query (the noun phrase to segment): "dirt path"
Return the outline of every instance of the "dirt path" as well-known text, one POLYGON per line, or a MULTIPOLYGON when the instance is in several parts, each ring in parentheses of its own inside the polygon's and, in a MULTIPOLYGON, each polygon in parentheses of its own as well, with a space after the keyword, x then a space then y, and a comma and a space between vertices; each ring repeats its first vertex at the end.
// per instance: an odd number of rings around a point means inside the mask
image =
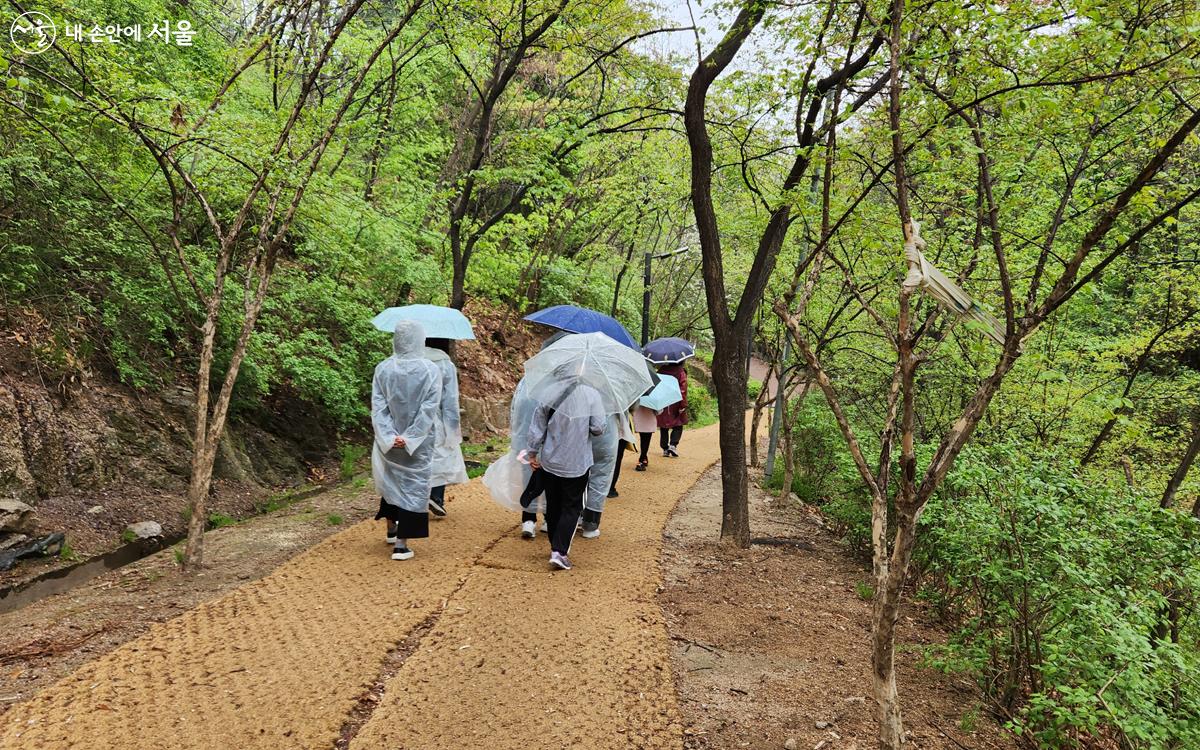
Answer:
POLYGON ((549 574, 545 539, 525 543, 514 536, 515 518, 493 505, 478 482, 451 492, 451 519, 435 524, 432 540, 414 545, 418 558, 402 564, 389 560, 378 523, 360 523, 323 541, 270 574, 169 621, 151 626, 146 634, 98 658, 0 717, 0 749, 173 747, 186 748, 319 748, 349 737, 352 748, 448 748, 481 741, 493 748, 628 747, 682 747, 682 733, 671 675, 668 636, 656 598, 662 529, 677 500, 717 458, 715 426, 686 435, 683 459, 653 459, 650 473, 635 473, 627 460, 619 499, 610 501, 599 541, 576 539, 571 573, 549 574), (399 665, 389 652, 411 637, 422 639, 399 665), (383 683, 382 697, 370 689, 382 673, 395 672, 383 683))
MULTIPOLYGON (((714 467, 685 495, 664 531, 664 583, 659 597, 674 645, 674 665, 687 750, 738 748, 777 750, 791 743, 803 750, 864 750, 875 747, 876 711, 872 695, 869 640, 871 621, 870 591, 858 589, 871 581, 870 562, 850 556, 816 509, 793 502, 781 502, 752 485, 749 494, 752 533, 757 542, 748 550, 731 550, 717 544, 721 514, 720 465, 714 467)), ((946 640, 946 633, 918 606, 910 602, 903 607, 899 624, 897 665, 906 731, 913 750, 1013 750, 1018 745, 990 719, 970 678, 921 667, 921 647, 946 640)))

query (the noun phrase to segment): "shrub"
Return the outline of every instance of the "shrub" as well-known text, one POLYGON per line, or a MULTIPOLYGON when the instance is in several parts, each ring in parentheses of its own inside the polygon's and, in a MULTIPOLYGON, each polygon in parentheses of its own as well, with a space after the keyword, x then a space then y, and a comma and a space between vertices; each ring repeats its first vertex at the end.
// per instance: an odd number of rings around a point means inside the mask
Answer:
POLYGON ((754 402, 758 397, 761 392, 763 385, 761 381, 752 378, 747 381, 747 395, 750 402, 754 402))
POLYGON ((234 525, 238 523, 237 519, 224 513, 214 512, 208 516, 208 529, 216 529, 234 525))
POLYGON ((688 390, 688 406, 689 426, 696 428, 706 426, 717 422, 717 401, 707 388, 694 386, 688 390))
MULTIPOLYGON (((1188 515, 1159 509, 1155 499, 1120 485, 1107 485, 1075 476, 1067 459, 1051 455, 1030 457, 1027 443, 965 450, 943 489, 927 510, 917 559, 924 572, 926 593, 959 628, 951 643, 935 655, 941 666, 973 670, 990 699, 1012 718, 1012 729, 1040 748, 1077 747, 1080 740, 1118 732, 1137 748, 1200 747, 1200 692, 1182 687, 1200 680, 1200 659, 1192 646, 1198 633, 1191 617, 1181 617, 1183 632, 1162 630, 1168 608, 1167 592, 1192 592, 1200 588, 1200 528, 1188 515)), ((1177 605, 1191 610, 1191 602, 1177 598, 1177 605)))
POLYGON ((360 463, 366 456, 369 450, 366 445, 355 443, 344 443, 339 447, 340 457, 339 473, 342 480, 347 480, 353 477, 357 473, 360 463))

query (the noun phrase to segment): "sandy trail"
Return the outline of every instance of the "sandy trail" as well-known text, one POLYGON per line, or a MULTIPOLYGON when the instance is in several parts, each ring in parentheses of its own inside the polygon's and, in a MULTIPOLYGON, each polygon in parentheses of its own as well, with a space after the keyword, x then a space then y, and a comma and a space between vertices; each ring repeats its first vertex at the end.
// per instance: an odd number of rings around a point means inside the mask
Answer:
POLYGON ((163 747, 228 749, 331 748, 365 688, 376 680, 388 652, 424 622, 433 626, 387 684, 382 699, 353 742, 351 748, 457 748, 483 739, 492 748, 634 747, 679 748, 682 744, 665 624, 655 594, 661 580, 659 561, 663 528, 675 503, 718 457, 716 426, 685 433, 682 459, 651 458, 651 471, 637 474, 627 455, 618 499, 608 501, 600 540, 575 539, 573 572, 549 573, 545 536, 529 543, 514 536, 515 518, 492 503, 478 482, 451 490, 451 518, 433 525, 431 540, 414 543, 417 558, 400 564, 389 560, 380 522, 362 522, 320 543, 267 576, 167 622, 85 666, 0 718, 0 749, 163 747))

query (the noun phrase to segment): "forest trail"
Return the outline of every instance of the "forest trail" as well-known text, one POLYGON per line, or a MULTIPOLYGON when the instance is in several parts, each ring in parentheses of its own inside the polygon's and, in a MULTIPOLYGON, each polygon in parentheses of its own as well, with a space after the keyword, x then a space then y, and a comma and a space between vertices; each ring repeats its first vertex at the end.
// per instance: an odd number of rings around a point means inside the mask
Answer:
POLYGON ((571 572, 550 573, 545 535, 530 543, 515 536, 515 518, 492 503, 479 481, 450 490, 449 518, 432 524, 431 539, 413 544, 418 557, 404 564, 389 560, 381 523, 367 520, 325 540, 263 578, 150 629, 146 634, 94 661, 0 717, 0 749, 172 747, 221 749, 328 747, 349 740, 349 748, 455 748, 482 742, 493 748, 681 748, 682 736, 666 626, 655 596, 661 581, 662 530, 676 503, 718 458, 716 425, 687 433, 681 459, 652 459, 650 472, 637 473, 627 456, 620 483, 621 497, 608 502, 600 540, 575 539, 571 572))

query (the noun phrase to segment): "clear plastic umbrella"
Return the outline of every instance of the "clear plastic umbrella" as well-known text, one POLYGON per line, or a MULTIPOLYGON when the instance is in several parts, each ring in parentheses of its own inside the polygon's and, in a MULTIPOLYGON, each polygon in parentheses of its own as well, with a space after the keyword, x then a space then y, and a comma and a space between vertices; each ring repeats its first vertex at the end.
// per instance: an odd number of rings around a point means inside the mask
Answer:
POLYGON ((590 386, 598 393, 605 413, 611 414, 623 412, 653 385, 641 354, 601 333, 569 334, 525 362, 526 391, 533 400, 561 411, 567 417, 588 416, 571 412, 586 405, 585 400, 569 398, 572 391, 580 386, 590 386))

